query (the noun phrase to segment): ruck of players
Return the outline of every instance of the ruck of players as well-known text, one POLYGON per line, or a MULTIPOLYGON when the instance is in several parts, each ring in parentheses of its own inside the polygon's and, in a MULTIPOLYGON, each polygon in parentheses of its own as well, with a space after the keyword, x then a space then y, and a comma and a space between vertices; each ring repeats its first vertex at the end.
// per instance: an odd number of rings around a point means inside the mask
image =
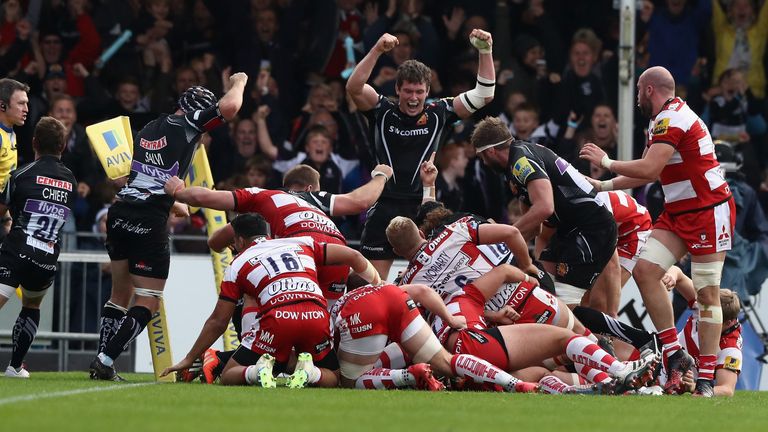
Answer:
MULTIPOLYGON (((730 150, 714 140, 706 124, 678 93, 673 73, 661 66, 647 67, 637 80, 636 108, 648 123, 642 157, 622 161, 591 141, 580 146, 571 162, 546 140, 525 139, 503 118, 484 114, 498 93, 492 33, 475 27, 464 34, 475 58, 472 85, 449 97, 430 98, 431 86, 442 85, 432 69, 417 59, 402 60, 391 72, 394 94, 383 94, 377 62, 410 41, 401 33, 384 33, 351 69, 343 88, 345 99, 356 107, 365 137, 359 144, 371 159, 364 181, 342 190, 324 190, 330 172, 342 177, 344 158, 323 146, 333 134, 318 124, 306 129, 306 152, 280 173, 281 185, 240 186, 227 190, 196 185, 189 175, 204 142, 220 128, 248 128, 238 117, 252 91, 270 95, 270 77, 227 72, 220 95, 200 84, 181 89, 172 112, 157 116, 133 134, 132 157, 124 177, 107 181, 120 186, 114 202, 105 211, 104 249, 110 258, 111 290, 99 318, 99 340, 83 379, 122 381, 117 360, 163 311, 166 286, 172 276, 169 219, 190 217, 190 208, 208 209, 228 216, 220 228, 206 233, 211 251, 232 251, 209 314, 189 350, 156 372, 158 376, 209 384, 301 388, 405 389, 589 395, 691 395, 698 397, 733 396, 742 361, 739 295, 721 283, 724 262, 734 243, 738 206, 717 156, 730 150), (488 200, 485 179, 494 177, 514 203, 502 216, 450 206, 454 164, 466 163, 468 152, 475 167, 477 194, 488 200), (619 319, 622 289, 633 279, 654 327, 650 332, 619 319), (656 220, 630 191, 656 183, 665 195, 656 220), (677 330, 671 292, 685 299, 692 312, 681 331, 677 330), (233 323, 238 347, 226 351, 214 347, 233 323), (359 246, 346 236, 348 224, 362 224, 359 246), (473 119, 468 131, 455 130, 457 121, 473 119), (467 146, 457 146, 452 137, 464 133, 467 146), (579 163, 603 174, 587 177, 579 163), (312 157, 328 157, 319 166, 312 157)), ((12 331, 13 351, 5 377, 35 379, 24 363, 41 321, 40 306, 56 277, 62 229, 75 208, 82 181, 60 161, 69 143, 66 125, 46 115, 33 127, 33 162, 16 167, 13 127, 23 127, 28 110, 28 85, 4 78, 0 82, 1 147, 13 148, 13 160, 0 158, 1 213, 11 217, 11 227, 0 247, 0 309, 19 296, 22 307, 12 331)), ((283 154, 287 145, 273 145, 266 124, 268 109, 253 110, 261 150, 268 154, 283 154)), ((572 112, 566 124, 574 129, 582 119, 572 112)))

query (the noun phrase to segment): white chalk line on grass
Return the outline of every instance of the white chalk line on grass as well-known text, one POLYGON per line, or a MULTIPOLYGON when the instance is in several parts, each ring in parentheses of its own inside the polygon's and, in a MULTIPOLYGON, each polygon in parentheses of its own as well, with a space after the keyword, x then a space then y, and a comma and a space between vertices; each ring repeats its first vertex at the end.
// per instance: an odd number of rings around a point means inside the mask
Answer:
POLYGON ((27 395, 11 397, 0 399, 0 406, 21 402, 32 401, 43 399, 62 397, 88 393, 92 393, 133 388, 157 384, 154 382, 147 383, 123 384, 106 386, 104 387, 93 387, 78 389, 63 391, 27 395))

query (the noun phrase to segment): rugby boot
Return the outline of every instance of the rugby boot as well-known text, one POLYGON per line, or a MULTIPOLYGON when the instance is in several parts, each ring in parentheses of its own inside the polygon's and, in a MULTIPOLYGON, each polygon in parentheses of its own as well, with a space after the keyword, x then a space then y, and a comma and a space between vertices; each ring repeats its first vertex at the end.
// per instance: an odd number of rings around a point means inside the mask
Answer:
POLYGON ((196 359, 193 363, 191 367, 187 368, 181 370, 176 372, 176 382, 191 382, 201 376, 201 371, 202 363, 200 359, 196 359))
POLYGON ((310 373, 314 367, 311 354, 304 352, 306 353, 300 353, 297 358, 297 362, 293 374, 287 379, 286 386, 293 389, 302 388, 307 387, 310 373))
POLYGON ((538 393, 540 388, 538 383, 534 383, 522 381, 518 381, 514 384, 513 388, 515 393, 538 393))
POLYGON ((433 376, 430 365, 425 363, 418 363, 408 367, 407 371, 415 377, 416 381, 415 387, 418 389, 432 391, 440 391, 445 389, 445 386, 433 376))
POLYGON ((616 381, 616 388, 615 392, 619 394, 623 394, 627 392, 643 386, 652 379, 653 372, 660 359, 650 351, 644 356, 637 360, 622 362, 626 366, 622 370, 614 374, 616 381))
POLYGON ((695 397, 702 397, 709 398, 714 397, 714 384, 712 380, 698 379, 696 385, 693 395, 695 397))
POLYGON ((200 378, 203 383, 211 384, 215 381, 217 377, 214 372, 214 371, 219 365, 221 361, 217 355, 219 351, 212 348, 208 348, 203 355, 202 373, 200 378))
POLYGON ((667 361, 667 372, 668 376, 664 389, 667 394, 680 394, 684 392, 684 387, 682 384, 682 377, 690 370, 694 367, 694 360, 685 350, 681 349, 670 356, 667 361))
POLYGON ((273 369, 275 362, 275 358, 268 354, 263 354, 256 363, 255 366, 261 386, 264 388, 276 388, 276 381, 273 375, 273 369))
POLYGON ((11 378, 29 378, 30 376, 29 372, 22 366, 18 370, 9 365, 6 370, 5 372, 5 376, 11 378))
POLYGON ((99 380, 114 381, 119 382, 126 381, 121 376, 116 373, 114 367, 104 365, 97 356, 92 362, 89 368, 90 378, 95 380, 99 380))

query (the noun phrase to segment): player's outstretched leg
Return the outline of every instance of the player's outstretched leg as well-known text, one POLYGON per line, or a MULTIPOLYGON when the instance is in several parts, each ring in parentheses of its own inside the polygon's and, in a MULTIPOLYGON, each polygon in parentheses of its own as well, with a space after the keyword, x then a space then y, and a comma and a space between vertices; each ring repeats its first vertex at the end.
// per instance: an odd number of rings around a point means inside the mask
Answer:
POLYGON ((5 372, 5 377, 22 378, 29 378, 29 372, 22 367, 22 362, 31 345, 35 338, 40 320, 40 311, 39 306, 35 307, 22 307, 18 317, 14 325, 12 334, 13 346, 12 354, 10 363, 5 372))
POLYGON ((434 378, 430 365, 423 363, 419 363, 410 366, 406 369, 396 369, 376 368, 369 370, 361 375, 355 382, 355 387, 359 389, 389 389, 406 388, 410 387, 424 390, 435 391, 444 390, 444 385, 434 378))

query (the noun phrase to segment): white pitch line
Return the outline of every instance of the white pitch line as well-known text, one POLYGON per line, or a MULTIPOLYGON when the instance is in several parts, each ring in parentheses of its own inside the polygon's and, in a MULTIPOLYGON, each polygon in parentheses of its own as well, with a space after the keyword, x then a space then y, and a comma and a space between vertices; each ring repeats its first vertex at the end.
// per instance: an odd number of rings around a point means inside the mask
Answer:
POLYGON ((155 385, 154 381, 149 383, 124 384, 118 385, 114 385, 103 387, 94 387, 79 389, 64 391, 45 393, 26 395, 0 399, 0 406, 19 402, 32 401, 42 399, 61 397, 81 394, 116 390, 132 388, 149 385, 155 385))

